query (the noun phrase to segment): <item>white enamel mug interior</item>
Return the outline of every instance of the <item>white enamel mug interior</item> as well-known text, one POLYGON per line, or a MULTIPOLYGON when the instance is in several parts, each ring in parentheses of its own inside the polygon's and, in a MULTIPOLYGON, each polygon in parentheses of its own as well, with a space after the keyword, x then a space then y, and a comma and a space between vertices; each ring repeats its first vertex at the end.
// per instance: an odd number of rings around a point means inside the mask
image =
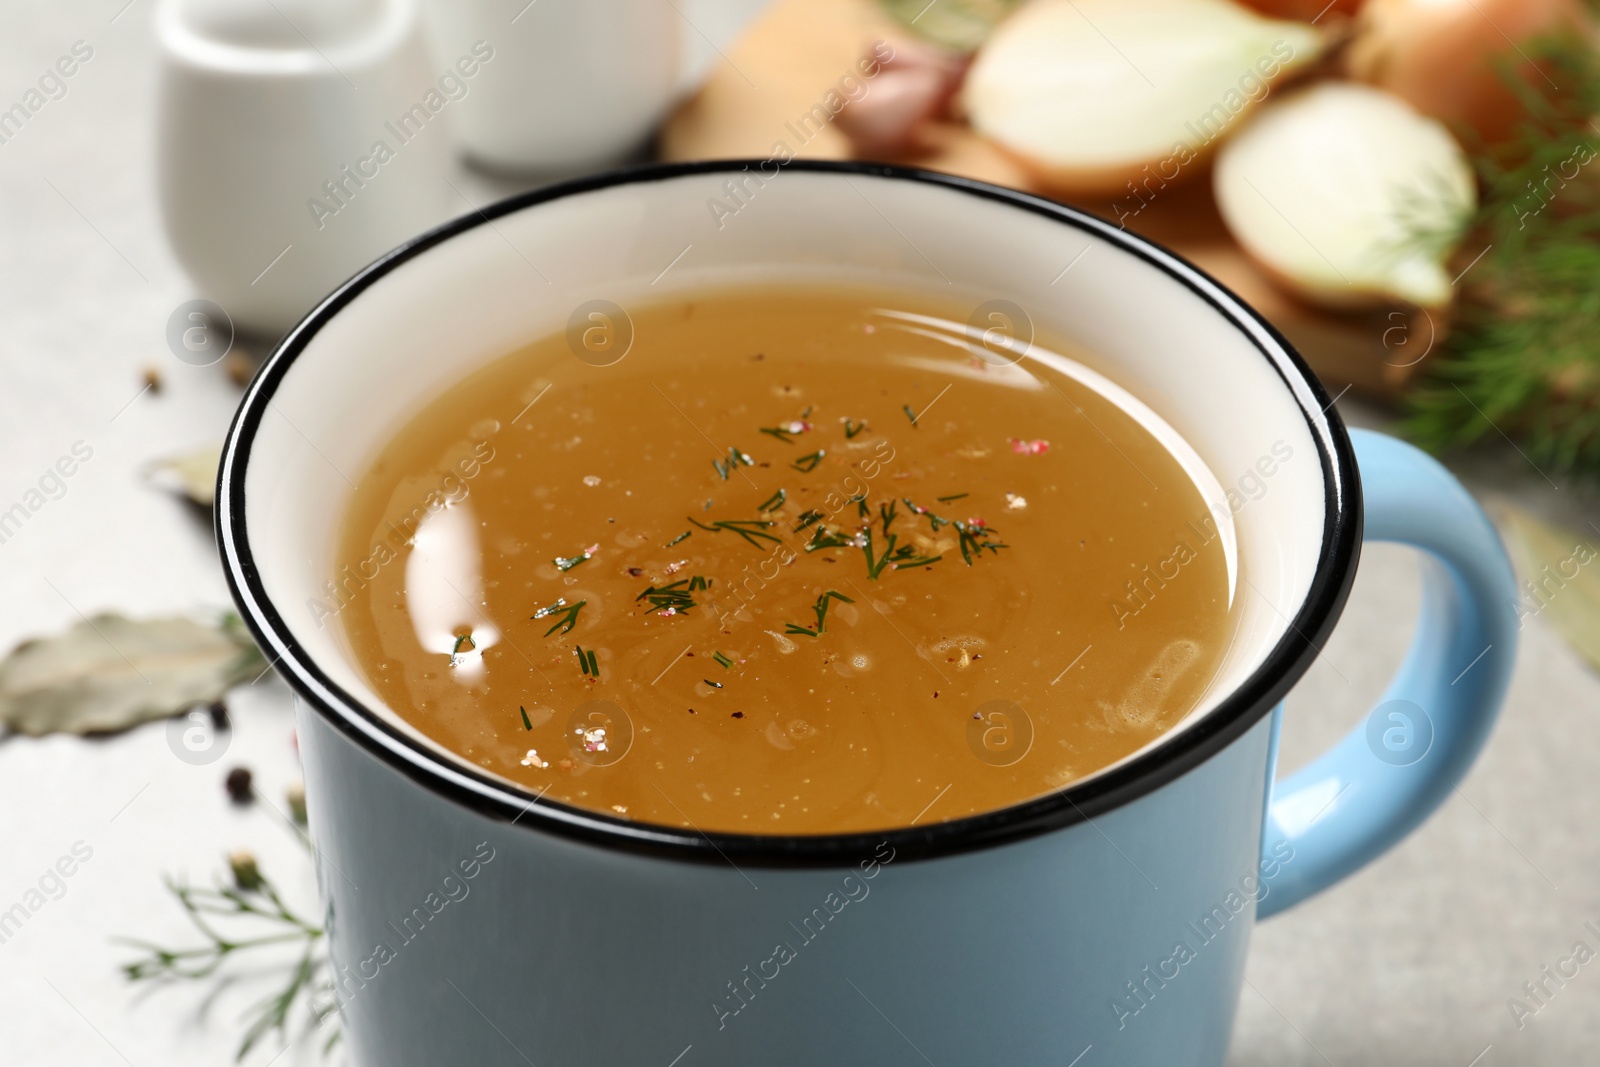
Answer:
MULTIPOLYGON (((626 307, 727 286, 813 281, 930 288, 978 303, 999 297, 1024 307, 1040 331, 1071 340, 1090 369, 1146 406, 1144 417, 1188 442, 1203 489, 1232 493, 1239 508, 1216 504, 1235 526, 1237 636, 1206 699, 1177 727, 1141 751, 1066 790, 1049 805, 965 820, 984 829, 970 844, 1045 828, 1070 805, 1079 818, 1128 800, 1198 764, 1260 719, 1300 675, 1337 614, 1353 571, 1356 487, 1348 443, 1320 388, 1282 339, 1235 297, 1173 255, 1091 217, 1047 201, 954 178, 865 165, 735 163, 639 169, 543 190, 468 216, 393 252, 324 301, 290 336, 248 392, 223 459, 217 517, 228 573, 244 613, 283 675, 354 738, 429 787, 506 812, 524 811, 532 795, 463 761, 416 731, 388 709, 347 655, 337 626, 314 609, 333 575, 336 532, 352 487, 398 425, 470 370, 542 335, 563 331, 575 307, 599 297, 626 307), (1275 465, 1270 491, 1256 496, 1260 466, 1277 445, 1294 459, 1275 465)), ((701 848, 700 836, 541 803, 525 821, 603 841, 614 834, 701 848)), ((763 840, 726 834, 718 843, 758 857, 763 840)))

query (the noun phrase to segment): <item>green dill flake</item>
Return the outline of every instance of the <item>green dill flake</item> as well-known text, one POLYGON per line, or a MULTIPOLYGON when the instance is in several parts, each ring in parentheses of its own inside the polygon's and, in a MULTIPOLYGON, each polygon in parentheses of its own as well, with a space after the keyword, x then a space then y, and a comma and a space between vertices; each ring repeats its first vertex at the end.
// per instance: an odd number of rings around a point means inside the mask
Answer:
POLYGON ((747 543, 759 548, 761 539, 781 545, 782 539, 765 531, 776 525, 774 521, 762 520, 717 520, 709 525, 699 522, 691 517, 689 521, 698 527, 709 532, 716 533, 729 530, 740 535, 747 543))
POLYGON ((831 589, 819 595, 812 609, 816 619, 815 628, 805 627, 791 623, 786 624, 786 633, 803 635, 815 638, 825 632, 825 622, 830 601, 835 599, 848 603, 854 603, 853 599, 831 589))
POLYGON ((664 546, 669 548, 674 546, 692 535, 693 530, 687 530, 670 541, 664 546))
POLYGON ((875 556, 873 532, 870 527, 863 531, 861 547, 865 557, 869 580, 877 580, 884 569, 895 560, 897 535, 890 534, 885 537, 886 542, 881 556, 875 556))
POLYGON ((787 494, 785 489, 779 488, 769 499, 759 506, 758 510, 763 513, 774 511, 782 507, 786 502, 787 494))
POLYGON ((703 679, 704 683, 716 689, 720 689, 724 688, 723 683, 718 682, 708 679, 703 679))
POLYGON ((655 611, 666 616, 686 613, 698 605, 689 593, 708 587, 709 581, 697 575, 693 580, 683 579, 659 587, 652 585, 636 597, 636 603, 642 600, 649 600, 646 610, 655 611))
POLYGON ((753 458, 739 449, 735 446, 730 446, 725 459, 712 461, 714 466, 722 480, 726 481, 737 466, 754 466, 753 458))
POLYGON ((794 528, 794 532, 800 532, 812 525, 820 521, 826 517, 824 512, 814 509, 810 509, 803 513, 799 518, 798 524, 794 528))
POLYGON ((553 562, 559 572, 567 572, 593 557, 598 550, 598 545, 591 545, 579 554, 569 557, 556 557, 553 562))
MULTIPOLYGON (((931 556, 919 554, 912 545, 899 543, 899 535, 889 529, 899 516, 897 505, 892 501, 879 508, 883 546, 881 553, 877 552, 873 528, 868 524, 862 531, 859 544, 865 557, 868 577, 876 581, 885 569, 899 569, 929 565, 942 560, 942 554, 931 556)), ((940 519, 908 500, 904 501, 913 513, 926 515, 948 525, 948 520, 940 519)), ((1002 545, 991 546, 986 544, 982 547, 1006 547, 1002 545)))
POLYGON ((951 502, 968 497, 970 494, 965 492, 947 496, 943 496, 936 498, 938 502, 945 503, 951 502))
POLYGON ((867 428, 867 422, 864 420, 858 422, 847 418, 843 419, 845 434, 847 439, 853 439, 867 428))
POLYGON ((562 617, 543 634, 547 637, 559 631, 563 634, 569 632, 574 628, 580 612, 587 602, 583 599, 569 606, 563 598, 559 598, 556 602, 539 609, 530 617, 534 619, 542 619, 559 613, 562 617))
POLYGON ((968 567, 972 566, 974 555, 981 555, 982 550, 987 550, 996 555, 1000 549, 1010 547, 1005 543, 991 540, 997 532, 980 521, 966 522, 955 520, 952 525, 958 530, 960 551, 968 567))
POLYGON ((810 553, 823 549, 839 547, 849 547, 856 543, 854 539, 829 530, 827 527, 819 525, 816 530, 811 540, 805 547, 805 552, 810 553))
MULTIPOLYGON (((937 533, 941 526, 950 525, 951 520, 935 514, 930 509, 917 505, 909 498, 903 498, 904 502, 911 511, 917 515, 924 516, 929 520, 931 532, 937 533)), ((959 499, 968 495, 964 493, 949 497, 937 498, 942 501, 959 499)))
POLYGON ((535 620, 547 617, 561 611, 567 607, 567 603, 563 596, 551 604, 536 610, 530 617, 535 620))
POLYGON ((521 720, 526 731, 531 731, 533 727, 525 708, 519 705, 519 711, 521 716, 521 720))
POLYGON ((822 461, 826 454, 826 450, 821 449, 795 460, 790 466, 800 471, 808 473, 814 470, 822 461))
POLYGON ((917 415, 908 403, 902 406, 902 411, 905 413, 913 428, 915 428, 917 423, 917 415))
POLYGON ((713 652, 713 659, 721 666, 725 669, 730 669, 733 665, 734 661, 719 651, 713 652))
POLYGON ((776 544, 782 544, 781 538, 763 531, 777 525, 773 522, 761 520, 719 520, 713 524, 716 528, 730 530, 738 534, 748 543, 755 547, 762 547, 758 539, 763 539, 776 544))
POLYGON ((593 649, 585 651, 581 646, 575 646, 575 650, 578 657, 583 675, 597 679, 601 676, 597 661, 597 653, 593 649))

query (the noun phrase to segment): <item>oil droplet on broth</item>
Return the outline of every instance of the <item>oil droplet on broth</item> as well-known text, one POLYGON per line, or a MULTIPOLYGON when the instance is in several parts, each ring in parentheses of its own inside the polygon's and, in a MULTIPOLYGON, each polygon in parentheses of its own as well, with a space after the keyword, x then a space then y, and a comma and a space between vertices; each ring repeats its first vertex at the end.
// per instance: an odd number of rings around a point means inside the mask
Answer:
POLYGON ((1196 640, 1180 639, 1164 646, 1142 676, 1131 685, 1108 717, 1113 726, 1132 727, 1147 727, 1167 722, 1177 710, 1172 699, 1173 688, 1201 657, 1201 646, 1196 640))

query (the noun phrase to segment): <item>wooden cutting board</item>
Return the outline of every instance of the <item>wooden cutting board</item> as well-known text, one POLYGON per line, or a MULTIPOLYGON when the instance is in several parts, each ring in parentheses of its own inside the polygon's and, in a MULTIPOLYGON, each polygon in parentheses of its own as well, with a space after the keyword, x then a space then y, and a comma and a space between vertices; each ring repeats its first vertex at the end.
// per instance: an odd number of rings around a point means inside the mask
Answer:
MULTIPOLYGON (((874 40, 903 40, 906 32, 869 0, 776 0, 714 68, 702 88, 669 119, 660 138, 660 154, 667 160, 768 157, 780 139, 804 159, 851 159, 851 145, 835 128, 824 128, 802 146, 785 125, 807 112, 867 53, 874 40)), ((1395 309, 1348 315, 1316 310, 1287 295, 1255 267, 1229 235, 1214 205, 1209 174, 1197 174, 1190 182, 1166 190, 1128 222, 1128 229, 1159 242, 1200 266, 1254 306, 1299 349, 1333 395, 1349 387, 1373 398, 1396 399, 1417 369, 1416 354, 1429 348, 1434 326, 1395 309)), ((926 152, 891 162, 947 172, 1034 192, 1024 171, 964 124, 944 123, 928 131, 926 152)), ((1074 205, 1105 217, 1115 216, 1110 200, 1074 205)))

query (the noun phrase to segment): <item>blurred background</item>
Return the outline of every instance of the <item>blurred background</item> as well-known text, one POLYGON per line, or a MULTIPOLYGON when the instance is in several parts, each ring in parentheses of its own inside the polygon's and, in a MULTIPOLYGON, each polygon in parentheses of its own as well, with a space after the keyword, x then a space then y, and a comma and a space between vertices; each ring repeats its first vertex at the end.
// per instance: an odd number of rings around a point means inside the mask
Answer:
MULTIPOLYGON (((0 11, 0 597, 0 910, 0 1062, 22 1064, 342 1063, 335 1018, 319 1015, 320 928, 288 693, 231 619, 208 516, 219 444, 243 388, 275 340, 342 279, 407 237, 520 190, 628 163, 732 157, 882 160, 968 175, 1066 201, 1174 248, 1242 294, 1301 350, 1349 422, 1403 435, 1439 454, 1492 511, 1523 579, 1521 659, 1501 725, 1482 760, 1422 831, 1344 884, 1256 930, 1231 1064, 1544 1065, 1589 1062, 1600 1039, 1600 773, 1600 498, 1600 71, 1594 14, 1579 0, 523 0, 6 0, 0 11), (192 922, 233 923, 242 907, 274 943, 251 949, 192 922)), ((1402 657, 1418 602, 1417 560, 1403 549, 1369 547, 1343 624, 1288 705, 1282 769, 1293 770, 1360 721, 1402 657)))

